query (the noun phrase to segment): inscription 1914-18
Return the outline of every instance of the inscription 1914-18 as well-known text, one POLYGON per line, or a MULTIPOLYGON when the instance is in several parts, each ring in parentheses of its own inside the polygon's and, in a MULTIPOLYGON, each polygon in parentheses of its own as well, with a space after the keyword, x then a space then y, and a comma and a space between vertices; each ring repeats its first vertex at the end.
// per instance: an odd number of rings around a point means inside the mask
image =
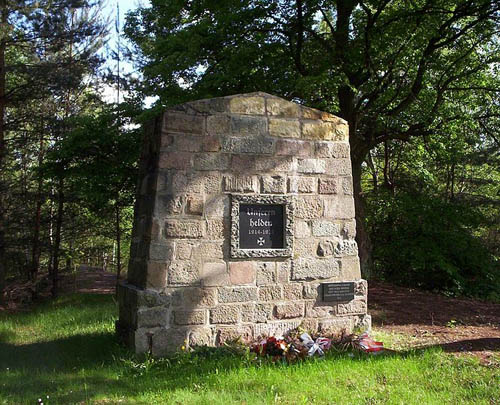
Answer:
POLYGON ((284 249, 284 205, 276 204, 240 204, 239 209, 239 247, 242 249, 284 249))

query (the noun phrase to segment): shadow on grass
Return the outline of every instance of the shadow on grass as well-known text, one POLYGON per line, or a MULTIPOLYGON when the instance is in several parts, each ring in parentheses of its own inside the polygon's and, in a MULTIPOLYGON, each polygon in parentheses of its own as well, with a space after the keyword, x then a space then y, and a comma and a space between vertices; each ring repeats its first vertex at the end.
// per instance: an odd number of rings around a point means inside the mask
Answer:
POLYGON ((445 343, 433 345, 428 345, 417 348, 420 350, 425 350, 436 347, 441 349, 446 352, 454 353, 468 351, 496 351, 500 352, 500 338, 488 338, 468 339, 445 343))

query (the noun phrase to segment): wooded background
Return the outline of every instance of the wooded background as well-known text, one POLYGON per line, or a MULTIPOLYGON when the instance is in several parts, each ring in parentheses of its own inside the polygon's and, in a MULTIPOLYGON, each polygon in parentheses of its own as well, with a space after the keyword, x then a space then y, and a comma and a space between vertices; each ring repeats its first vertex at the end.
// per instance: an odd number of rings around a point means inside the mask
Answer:
POLYGON ((79 264, 104 267, 123 275, 127 262, 141 134, 140 125, 166 107, 192 100, 256 91, 262 91, 338 115, 349 122, 357 223, 357 238, 364 276, 456 295, 466 295, 500 301, 500 37, 500 5, 497 1, 391 0, 354 1, 188 0, 154 0, 128 14, 120 48, 103 51, 114 25, 104 17, 101 1, 69 0, 0 0, 0 299, 7 297, 11 283, 24 281, 36 286, 49 278, 53 295, 57 295, 60 271, 72 271, 79 264), (122 59, 132 63, 136 71, 127 75, 117 75, 113 65, 122 59), (114 104, 104 100, 103 95, 109 87, 122 94, 114 104), (147 97, 155 97, 153 104, 145 106, 147 97))

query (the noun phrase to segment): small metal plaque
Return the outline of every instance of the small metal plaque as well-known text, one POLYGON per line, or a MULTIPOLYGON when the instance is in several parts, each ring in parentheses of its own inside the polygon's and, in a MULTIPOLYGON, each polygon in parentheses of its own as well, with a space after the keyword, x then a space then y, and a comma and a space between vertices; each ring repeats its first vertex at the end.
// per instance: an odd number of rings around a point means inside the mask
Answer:
POLYGON ((284 205, 272 204, 239 204, 239 219, 240 223, 239 232, 239 245, 241 249, 284 249, 284 205))
POLYGON ((354 300, 354 292, 355 282, 338 282, 334 283, 321 283, 322 293, 322 301, 332 301, 341 302, 350 301, 354 300))

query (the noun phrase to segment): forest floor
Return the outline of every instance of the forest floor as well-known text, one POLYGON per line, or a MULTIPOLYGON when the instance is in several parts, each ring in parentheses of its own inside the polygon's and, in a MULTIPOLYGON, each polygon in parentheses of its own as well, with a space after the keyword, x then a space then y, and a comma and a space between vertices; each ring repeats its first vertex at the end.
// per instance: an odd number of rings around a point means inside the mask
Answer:
POLYGON ((450 298, 445 296, 424 291, 396 286, 386 283, 371 281, 369 285, 369 299, 368 312, 371 314, 374 328, 383 332, 398 334, 407 338, 407 342, 400 342, 402 346, 422 348, 432 346, 440 346, 444 351, 459 354, 472 354, 480 358, 482 364, 487 365, 495 361, 494 352, 500 353, 500 304, 464 298, 450 298))

